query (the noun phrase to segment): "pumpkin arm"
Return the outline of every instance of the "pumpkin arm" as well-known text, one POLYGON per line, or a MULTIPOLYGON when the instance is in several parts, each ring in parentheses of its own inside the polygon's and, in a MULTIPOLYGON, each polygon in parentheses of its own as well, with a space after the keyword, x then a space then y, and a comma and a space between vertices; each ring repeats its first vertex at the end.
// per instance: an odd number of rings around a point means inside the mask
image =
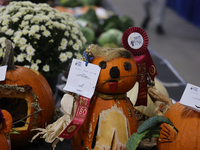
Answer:
POLYGON ((11 115, 8 111, 4 110, 1 110, 5 119, 5 121, 4 121, 1 129, 5 134, 9 132, 12 126, 12 124, 13 120, 11 115))
MULTIPOLYGON (((155 116, 153 117, 152 117, 143 122, 140 126, 137 131, 137 133, 135 133, 132 135, 131 136, 128 140, 126 144, 127 150, 135 150, 143 139, 145 139, 149 138, 154 137, 158 138, 160 133, 160 128, 159 129, 160 124, 164 122, 171 125, 172 127, 173 125, 169 119, 165 117, 161 116, 155 116)), ((164 130, 161 133, 165 132, 164 130)), ((164 126, 162 126, 163 128, 164 129, 164 126)), ((172 135, 173 137, 173 134, 172 135)))

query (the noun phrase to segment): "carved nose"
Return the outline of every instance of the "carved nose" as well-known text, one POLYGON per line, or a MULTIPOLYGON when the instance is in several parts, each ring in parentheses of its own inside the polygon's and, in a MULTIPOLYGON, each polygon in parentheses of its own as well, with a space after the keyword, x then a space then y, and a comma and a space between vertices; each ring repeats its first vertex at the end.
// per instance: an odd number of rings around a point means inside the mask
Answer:
POLYGON ((111 68, 109 73, 111 78, 119 78, 120 74, 120 71, 117 66, 115 67, 113 67, 111 68))

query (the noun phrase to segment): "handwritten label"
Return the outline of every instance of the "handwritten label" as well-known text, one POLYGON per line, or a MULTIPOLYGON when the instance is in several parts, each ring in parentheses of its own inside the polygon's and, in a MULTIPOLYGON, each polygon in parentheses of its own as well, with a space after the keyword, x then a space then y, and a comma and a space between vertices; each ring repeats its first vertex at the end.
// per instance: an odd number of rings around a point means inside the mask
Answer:
POLYGON ((179 103, 188 107, 196 111, 200 112, 200 87, 188 83, 186 86, 186 87, 182 96, 179 103))
POLYGON ((6 76, 7 69, 7 65, 3 66, 0 66, 0 81, 4 81, 6 76))
POLYGON ((74 117, 70 124, 65 128, 59 136, 59 137, 63 138, 70 139, 72 136, 78 129, 82 124, 84 121, 87 115, 88 110, 90 102, 90 98, 84 97, 80 95, 79 94, 79 99, 77 109, 74 117))
POLYGON ((96 65, 90 63, 86 66, 84 61, 79 60, 75 59, 73 59, 69 73, 66 85, 65 84, 64 90, 68 91, 73 92, 86 97, 91 98, 94 92, 96 84, 100 71, 100 67, 96 65))

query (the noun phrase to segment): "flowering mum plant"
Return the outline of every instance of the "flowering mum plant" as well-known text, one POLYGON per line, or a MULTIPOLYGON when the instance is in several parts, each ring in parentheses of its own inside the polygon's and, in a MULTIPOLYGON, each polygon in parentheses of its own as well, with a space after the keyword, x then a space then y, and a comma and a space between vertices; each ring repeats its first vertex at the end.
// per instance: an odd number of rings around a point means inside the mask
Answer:
POLYGON ((14 60, 16 65, 24 66, 32 69, 37 70, 45 76, 52 76, 66 69, 71 62, 73 57, 78 59, 82 58, 81 51, 86 41, 86 39, 83 35, 80 28, 76 22, 75 18, 71 14, 65 13, 61 13, 47 4, 46 3, 36 4, 26 1, 22 2, 12 1, 8 6, 0 8, 0 62, 1 62, 5 53, 5 44, 4 42, 6 38, 12 41, 14 45, 14 50, 15 56, 14 60))

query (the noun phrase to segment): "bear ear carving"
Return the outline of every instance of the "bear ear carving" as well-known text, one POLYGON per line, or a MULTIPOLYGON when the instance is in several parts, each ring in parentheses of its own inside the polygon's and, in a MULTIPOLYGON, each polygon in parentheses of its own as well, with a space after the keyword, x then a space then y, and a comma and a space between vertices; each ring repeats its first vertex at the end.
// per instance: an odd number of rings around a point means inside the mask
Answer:
POLYGON ((99 63, 99 67, 102 69, 105 69, 107 65, 108 64, 104 61, 102 61, 99 63))

